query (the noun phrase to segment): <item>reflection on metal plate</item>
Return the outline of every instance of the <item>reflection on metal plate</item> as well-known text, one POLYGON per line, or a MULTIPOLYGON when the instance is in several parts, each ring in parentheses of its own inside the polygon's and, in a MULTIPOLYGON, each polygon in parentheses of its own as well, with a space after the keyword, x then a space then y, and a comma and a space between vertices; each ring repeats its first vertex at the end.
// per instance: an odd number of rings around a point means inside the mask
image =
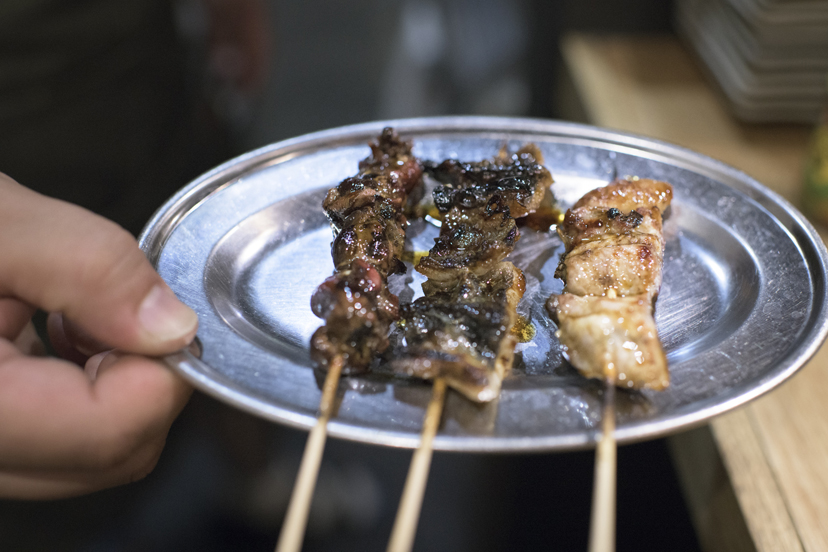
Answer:
MULTIPOLYGON (((308 339, 321 322, 309 310, 311 292, 333 271, 329 248, 332 235, 320 205, 326 190, 356 171, 358 161, 368 154, 367 142, 388 124, 415 143, 415 153, 422 158, 475 160, 493 156, 504 142, 516 145, 531 141, 539 146, 556 181, 552 189, 564 206, 617 175, 634 175, 669 181, 676 195, 665 220, 666 251, 663 283, 655 317, 670 363, 672 382, 667 392, 619 392, 617 436, 620 443, 649 438, 694 425, 765 393, 793 374, 813 354, 826 335, 826 250, 812 228, 789 204, 742 173, 703 156, 670 145, 582 125, 534 120, 459 117, 390 121, 335 129, 274 144, 233 160, 191 183, 160 209, 141 235, 142 248, 179 297, 200 314, 201 359, 185 352, 169 357, 170 365, 200 389, 252 413, 297 427, 308 428, 314 423, 320 392, 308 355, 308 339)), ((446 405, 445 422, 435 442, 436 449, 478 451, 556 450, 590 446, 595 442, 602 386, 579 377, 563 358, 543 301, 563 286, 553 275, 563 246, 554 234, 525 229, 511 260, 525 271, 528 289, 518 311, 536 327, 533 340, 519 344, 516 362, 497 403, 480 406, 452 394, 446 405)), ((344 398, 329 431, 333 436, 392 446, 415 447, 431 387, 423 382, 368 374, 343 380, 344 398)), ((408 274, 393 277, 390 284, 403 301, 418 297, 423 279, 409 268, 408 274)), ((409 247, 414 251, 429 249, 438 230, 424 222, 414 222, 409 231, 409 247)))

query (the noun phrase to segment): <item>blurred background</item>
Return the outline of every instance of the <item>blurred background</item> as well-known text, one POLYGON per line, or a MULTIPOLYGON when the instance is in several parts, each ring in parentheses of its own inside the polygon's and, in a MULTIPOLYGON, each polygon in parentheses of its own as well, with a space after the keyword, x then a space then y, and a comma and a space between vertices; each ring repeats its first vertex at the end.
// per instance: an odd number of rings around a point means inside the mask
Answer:
MULTIPOLYGON (((577 81, 566 61, 565 38, 576 36, 658 38, 686 51, 727 112, 738 120, 770 120, 813 127, 825 96, 823 54, 801 71, 823 71, 821 86, 801 78, 817 95, 797 89, 791 99, 774 89, 770 108, 743 100, 756 90, 732 89, 698 47, 702 34, 710 52, 721 52, 710 26, 696 23, 726 8, 727 2, 669 2, 661 0, 309 0, 301 3, 282 0, 22 0, 0 3, 0 169, 28 187, 83 205, 138 233, 157 207, 195 176, 247 150, 316 130, 379 119, 454 114, 500 115, 596 121, 578 98, 577 81)), ((197 393, 173 428, 158 468, 142 482, 80 498, 46 503, 0 502, 0 550, 124 551, 271 550, 275 543, 307 435, 260 421, 197 393)), ((585 550, 592 485, 593 452, 548 455, 466 455, 438 453, 434 459, 415 548, 428 551, 585 550)), ((306 551, 369 551, 385 549, 411 453, 333 440, 326 449, 304 547, 306 551)), ((665 440, 624 446, 619 451, 618 550, 701 550, 665 440)))

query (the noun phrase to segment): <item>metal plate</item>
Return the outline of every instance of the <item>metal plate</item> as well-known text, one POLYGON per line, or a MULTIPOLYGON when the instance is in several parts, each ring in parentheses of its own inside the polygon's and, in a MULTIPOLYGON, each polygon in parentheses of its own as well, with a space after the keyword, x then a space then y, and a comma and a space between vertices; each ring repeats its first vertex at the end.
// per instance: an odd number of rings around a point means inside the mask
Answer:
MULTIPOLYGON (((278 143, 236 158, 189 184, 160 209, 141 235, 142 248, 177 295, 200 315, 201 360, 186 352, 169 357, 170 365, 200 389, 249 412, 299 428, 312 427, 321 393, 308 357, 308 339, 320 322, 309 310, 309 295, 333 271, 329 248, 331 234, 319 202, 326 190, 356 171, 357 162, 368 154, 367 143, 387 124, 414 141, 416 155, 437 161, 449 157, 473 160, 493 156, 504 142, 516 145, 532 141, 540 147, 556 181, 553 190, 565 205, 616 176, 634 175, 668 181, 674 185, 675 199, 664 225, 666 239, 665 272, 655 318, 669 359, 672 383, 667 392, 618 392, 617 440, 627 442, 658 436, 697 424, 767 392, 795 373, 812 355, 826 336, 826 250, 816 232, 791 205, 738 170, 676 146, 587 126, 539 120, 459 117, 388 121, 335 129, 278 143)), ((497 403, 479 407, 451 392, 435 447, 442 450, 485 451, 561 450, 591 446, 595 442, 600 412, 601 386, 579 377, 561 357, 555 329, 543 307, 544 300, 563 286, 553 275, 562 246, 555 235, 524 229, 517 249, 510 258, 527 274, 528 289, 519 310, 536 325, 536 338, 519 346, 516 364, 497 403)), ((340 409, 328 429, 332 436, 391 446, 415 447, 431 387, 420 381, 368 376, 345 378, 340 409)), ((437 231, 420 222, 409 231, 413 250, 428 250, 437 231)), ((410 272, 390 282, 405 301, 419 294, 420 278, 410 272)))

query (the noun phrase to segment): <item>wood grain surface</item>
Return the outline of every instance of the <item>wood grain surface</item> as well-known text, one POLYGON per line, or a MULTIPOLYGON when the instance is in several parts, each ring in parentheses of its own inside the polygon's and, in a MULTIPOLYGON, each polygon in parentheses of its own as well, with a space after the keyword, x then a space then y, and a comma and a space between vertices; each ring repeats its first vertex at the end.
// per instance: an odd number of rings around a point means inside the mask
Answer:
MULTIPOLYGON (((828 350, 824 346, 800 373, 778 389, 740 409, 713 420, 709 427, 694 431, 709 432, 715 445, 707 450, 699 444, 699 433, 676 436, 669 442, 702 545, 707 550, 828 551, 828 350), (732 490, 752 543, 720 533, 731 531, 738 534, 740 520, 725 524, 710 512, 726 511, 726 494, 732 490), (715 465, 723 467, 725 479, 715 478, 715 465)), ((741 123, 731 116, 725 100, 696 58, 673 36, 640 37, 572 35, 565 36, 561 45, 569 86, 558 93, 559 109, 596 125, 634 133, 674 143, 718 159, 746 172, 796 205, 800 197, 802 170, 812 128, 802 125, 741 123)))

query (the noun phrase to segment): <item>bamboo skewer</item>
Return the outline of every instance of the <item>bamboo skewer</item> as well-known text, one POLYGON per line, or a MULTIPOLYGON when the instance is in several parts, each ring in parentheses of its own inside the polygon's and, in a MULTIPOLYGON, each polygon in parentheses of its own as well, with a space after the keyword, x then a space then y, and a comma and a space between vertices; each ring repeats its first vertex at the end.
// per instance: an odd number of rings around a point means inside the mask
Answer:
POLYGON ((386 552, 409 552, 412 548, 420 513, 432 457, 433 449, 432 445, 439 425, 445 400, 446 382, 444 378, 434 379, 432 395, 425 414, 419 448, 414 452, 388 546, 386 552))
POLYGON ((604 400, 602 419, 602 435, 596 449, 596 455, 588 552, 613 552, 615 547, 617 453, 616 441, 614 436, 615 426, 615 387, 613 379, 607 379, 604 400))
POLYGON ((327 424, 332 414, 338 385, 343 365, 342 357, 336 356, 331 363, 323 387, 323 391, 319 407, 319 418, 309 434, 287 512, 276 548, 276 552, 299 552, 302 546, 309 512, 323 454, 327 433, 327 424))
MULTIPOLYGON (((616 490, 617 464, 617 451, 614 433, 615 427, 615 367, 611 364, 604 368, 605 384, 602 418, 602 436, 596 448, 596 455, 589 541, 588 552, 613 552, 615 548, 616 490)), ((615 289, 609 289, 606 294, 609 299, 617 296, 615 289)))

